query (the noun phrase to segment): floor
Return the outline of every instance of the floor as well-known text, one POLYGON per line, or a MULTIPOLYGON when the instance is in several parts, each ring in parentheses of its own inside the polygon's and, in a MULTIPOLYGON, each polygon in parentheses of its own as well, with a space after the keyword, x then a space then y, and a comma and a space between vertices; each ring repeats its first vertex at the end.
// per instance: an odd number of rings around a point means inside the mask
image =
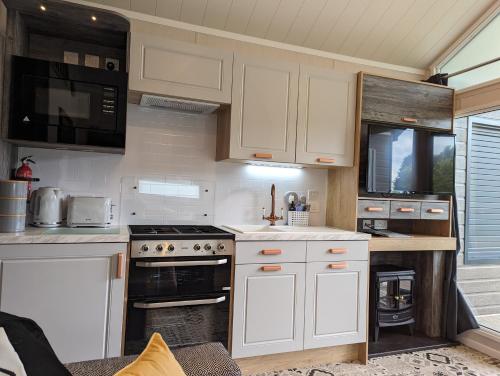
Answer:
POLYGON ((262 373, 254 376, 356 376, 361 375, 382 376, 500 376, 500 360, 496 360, 464 346, 457 346, 388 356, 371 359, 366 366, 354 363, 333 364, 319 365, 314 368, 292 369, 262 373))

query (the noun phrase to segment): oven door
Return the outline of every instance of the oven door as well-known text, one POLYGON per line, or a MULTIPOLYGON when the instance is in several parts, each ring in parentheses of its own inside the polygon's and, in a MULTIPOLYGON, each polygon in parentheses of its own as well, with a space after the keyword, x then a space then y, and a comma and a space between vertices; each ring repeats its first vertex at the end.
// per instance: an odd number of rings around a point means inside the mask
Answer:
POLYGON ((171 347, 187 346, 210 342, 221 342, 226 348, 228 341, 229 311, 230 303, 230 291, 216 293, 185 296, 185 297, 146 299, 129 299, 127 304, 127 320, 125 340, 125 355, 137 354, 143 351, 152 334, 156 332, 161 334, 166 343, 171 347))
POLYGON ((199 257, 173 257, 132 259, 130 263, 128 286, 128 297, 133 299, 174 297, 179 296, 190 296, 215 293, 229 290, 231 283, 231 256, 203 256, 199 257))

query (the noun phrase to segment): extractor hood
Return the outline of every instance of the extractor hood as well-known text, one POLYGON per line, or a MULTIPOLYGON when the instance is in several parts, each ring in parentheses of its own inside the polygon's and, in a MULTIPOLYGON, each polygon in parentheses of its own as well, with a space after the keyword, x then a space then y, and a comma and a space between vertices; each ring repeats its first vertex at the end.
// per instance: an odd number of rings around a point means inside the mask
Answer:
POLYGON ((209 114, 217 110, 220 106, 219 104, 197 101, 181 99, 169 97, 159 96, 147 94, 143 94, 140 101, 140 106, 155 107, 167 109, 174 111, 186 113, 203 114, 209 114))

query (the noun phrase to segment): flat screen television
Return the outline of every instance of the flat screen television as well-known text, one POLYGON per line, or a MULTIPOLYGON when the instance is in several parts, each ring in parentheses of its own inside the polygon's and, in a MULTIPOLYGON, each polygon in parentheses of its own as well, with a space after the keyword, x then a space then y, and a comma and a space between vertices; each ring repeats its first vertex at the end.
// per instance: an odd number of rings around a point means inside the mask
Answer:
POLYGON ((396 127, 376 124, 368 124, 366 149, 364 154, 365 160, 366 192, 371 193, 410 194, 425 194, 429 195, 450 194, 454 193, 455 169, 455 135, 439 133, 421 129, 396 127))

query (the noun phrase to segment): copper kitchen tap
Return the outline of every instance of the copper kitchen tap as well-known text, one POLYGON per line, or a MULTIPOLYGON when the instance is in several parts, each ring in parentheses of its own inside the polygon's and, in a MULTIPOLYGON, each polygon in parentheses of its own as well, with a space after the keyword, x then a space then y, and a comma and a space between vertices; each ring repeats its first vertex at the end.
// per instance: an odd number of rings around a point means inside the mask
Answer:
POLYGON ((272 204, 271 211, 270 215, 266 217, 265 214, 265 209, 263 209, 263 214, 262 219, 267 220, 270 222, 270 226, 274 226, 276 221, 279 220, 283 220, 283 208, 281 209, 282 213, 282 215, 278 217, 275 213, 275 186, 273 183, 271 189, 272 204))

